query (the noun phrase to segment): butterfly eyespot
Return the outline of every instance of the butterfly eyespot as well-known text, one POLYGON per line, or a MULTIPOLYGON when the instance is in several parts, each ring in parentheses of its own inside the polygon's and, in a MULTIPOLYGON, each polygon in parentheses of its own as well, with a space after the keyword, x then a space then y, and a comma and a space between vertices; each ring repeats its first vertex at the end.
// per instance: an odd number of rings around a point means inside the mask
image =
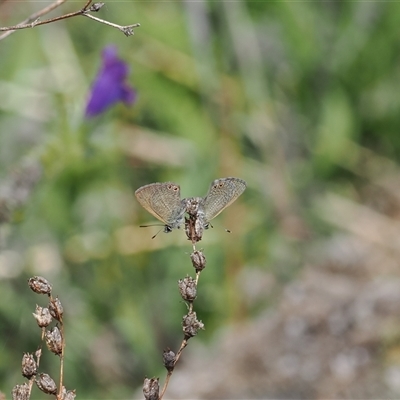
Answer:
POLYGON ((223 187, 224 185, 224 183, 222 182, 221 183, 220 182, 218 186, 220 187, 223 187))
POLYGON ((170 190, 177 191, 179 190, 178 186, 170 184, 166 187, 170 190))

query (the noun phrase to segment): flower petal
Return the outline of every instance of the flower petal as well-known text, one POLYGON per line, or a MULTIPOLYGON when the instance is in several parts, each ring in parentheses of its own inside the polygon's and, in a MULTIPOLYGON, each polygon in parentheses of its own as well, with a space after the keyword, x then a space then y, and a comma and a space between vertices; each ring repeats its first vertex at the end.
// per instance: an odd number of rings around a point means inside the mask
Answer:
POLYGON ((124 82, 129 73, 129 66, 122 60, 117 57, 117 50, 115 46, 107 46, 102 52, 103 64, 94 82, 89 99, 87 104, 85 113, 86 117, 92 117, 98 115, 117 102, 121 101, 130 106, 135 101, 136 95, 135 91, 129 85, 124 82))

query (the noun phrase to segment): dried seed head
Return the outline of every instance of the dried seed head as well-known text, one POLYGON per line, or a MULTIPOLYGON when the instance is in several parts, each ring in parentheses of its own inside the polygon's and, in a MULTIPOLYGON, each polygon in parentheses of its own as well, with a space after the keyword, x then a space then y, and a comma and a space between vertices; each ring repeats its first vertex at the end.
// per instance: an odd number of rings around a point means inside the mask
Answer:
POLYGON ((29 287, 36 293, 41 294, 45 294, 50 295, 52 290, 52 286, 51 285, 45 278, 37 276, 34 276, 28 280, 29 287))
POLYGON ((180 293, 182 297, 185 301, 191 302, 195 300, 197 293, 196 281, 192 278, 192 277, 188 276, 187 277, 178 281, 178 285, 180 293))
POLYGON ((45 334, 45 338, 46 344, 49 350, 55 354, 59 356, 62 352, 62 336, 60 331, 58 327, 56 326, 50 330, 46 330, 45 334))
POLYGON ((29 400, 30 394, 29 384, 25 383, 22 385, 17 385, 13 387, 12 392, 12 399, 15 400, 29 400))
POLYGON ((197 335, 199 329, 204 329, 204 325, 201 321, 197 320, 197 317, 196 312, 193 311, 183 317, 182 325, 186 340, 190 339, 192 337, 197 335))
POLYGON ((98 2, 100 3, 95 3, 90 6, 89 11, 93 12, 97 12, 103 7, 105 3, 98 2))
POLYGON ((37 374, 37 364, 32 354, 26 353, 24 353, 22 361, 22 375, 28 379, 37 374))
POLYGON ((39 375, 39 379, 35 379, 37 380, 35 381, 37 385, 40 390, 47 394, 56 394, 57 392, 57 387, 54 381, 49 375, 44 373, 40 373, 39 375))
POLYGON ((158 400, 159 398, 159 379, 157 378, 150 378, 152 379, 145 378, 143 386, 143 392, 145 399, 146 400, 158 400))
POLYGON ((52 317, 48 308, 42 307, 36 305, 36 309, 34 314, 33 312, 33 315, 36 320, 39 327, 46 327, 51 323, 52 319, 52 317))
POLYGON ((63 311, 63 307, 58 297, 58 296, 55 298, 50 300, 48 308, 52 317, 61 322, 62 322, 63 311))
POLYGON ((74 400, 76 396, 76 391, 74 390, 68 390, 68 392, 64 386, 62 388, 60 400, 74 400))
MULTIPOLYGON (((190 239, 192 243, 196 243, 200 241, 202 238, 204 228, 204 224, 202 220, 195 215, 190 215, 189 218, 185 218, 185 232, 189 241, 190 239)), ((192 205, 188 205, 189 209, 192 205)), ((193 200, 191 199, 186 199, 189 200, 193 200)))
POLYGON ((185 218, 185 232, 188 239, 192 241, 192 243, 196 243, 202 239, 203 232, 206 227, 205 221, 204 211, 202 206, 203 202, 203 199, 199 197, 194 197, 185 199, 184 198, 185 206, 185 210, 189 217, 190 218, 185 218))
POLYGON ((175 356, 176 356, 174 352, 168 348, 163 352, 163 362, 166 369, 171 372, 172 371, 173 371, 175 364, 175 356))
POLYGON ((205 268, 206 264, 206 260, 205 256, 202 251, 195 250, 190 255, 193 266, 195 268, 196 272, 202 271, 205 268))

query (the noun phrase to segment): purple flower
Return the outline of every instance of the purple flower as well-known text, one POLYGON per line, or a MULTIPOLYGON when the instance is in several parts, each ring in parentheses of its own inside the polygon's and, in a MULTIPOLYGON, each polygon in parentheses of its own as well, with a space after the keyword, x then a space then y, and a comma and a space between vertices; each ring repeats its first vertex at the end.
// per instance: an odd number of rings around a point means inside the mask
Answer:
POLYGON ((86 106, 85 116, 91 118, 101 113, 114 104, 121 101, 130 106, 134 102, 136 95, 135 91, 129 85, 124 82, 128 75, 129 71, 129 66, 122 60, 118 58, 116 46, 108 46, 103 49, 102 56, 103 64, 94 82, 89 99, 86 106))

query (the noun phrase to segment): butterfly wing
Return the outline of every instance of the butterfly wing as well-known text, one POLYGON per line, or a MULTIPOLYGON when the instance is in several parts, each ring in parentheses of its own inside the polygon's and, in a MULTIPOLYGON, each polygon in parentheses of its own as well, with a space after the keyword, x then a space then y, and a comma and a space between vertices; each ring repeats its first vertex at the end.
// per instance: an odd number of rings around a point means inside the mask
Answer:
POLYGON ((180 186, 172 182, 168 182, 164 183, 153 183, 141 187, 134 192, 139 202, 148 212, 171 228, 177 228, 183 222, 184 209, 181 203, 180 194, 180 186))
POLYGON ((205 219, 207 222, 219 215, 223 210, 231 204, 243 193, 246 188, 246 182, 238 178, 229 177, 227 178, 221 178, 213 181, 208 192, 208 193, 204 199, 204 209, 205 219))

